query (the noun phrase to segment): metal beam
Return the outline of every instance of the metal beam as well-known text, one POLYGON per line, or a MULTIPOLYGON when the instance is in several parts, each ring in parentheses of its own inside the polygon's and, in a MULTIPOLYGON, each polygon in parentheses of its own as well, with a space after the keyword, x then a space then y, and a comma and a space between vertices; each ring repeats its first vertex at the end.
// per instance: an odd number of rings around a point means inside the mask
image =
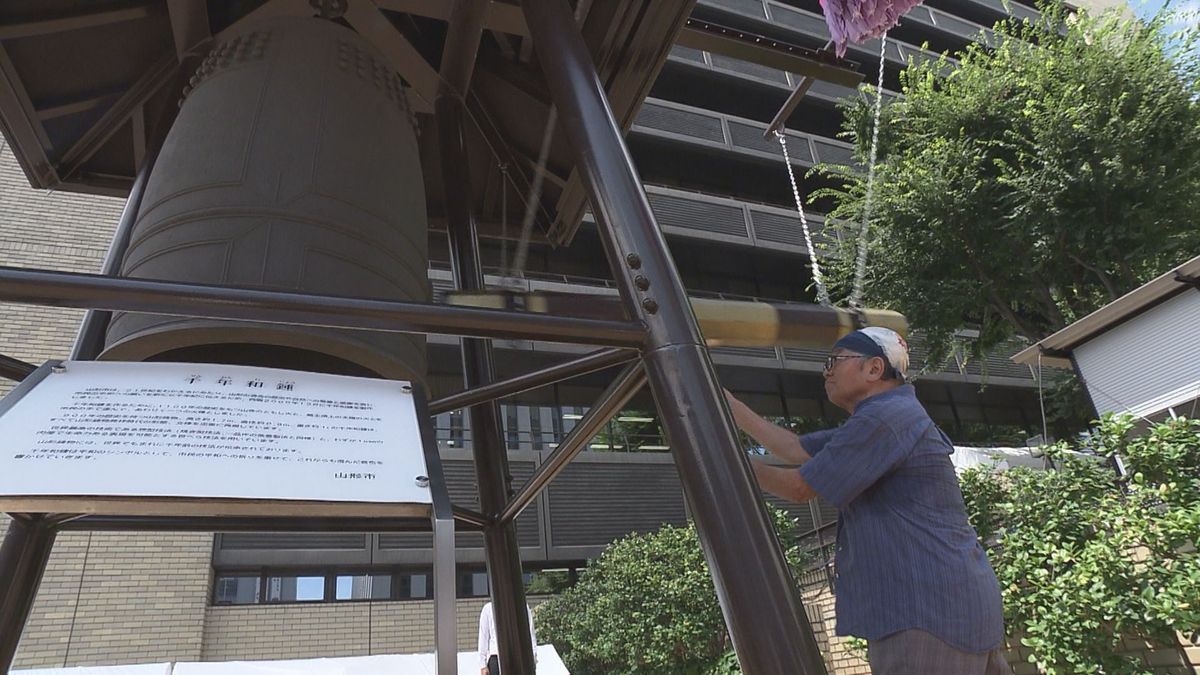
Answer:
MULTIPOLYGON (((477 130, 480 132, 498 162, 509 167, 508 179, 519 195, 532 195, 532 181, 526 174, 526 169, 531 173, 540 169, 544 172, 544 176, 559 184, 563 181, 546 167, 537 167, 537 160, 512 149, 512 144, 495 122, 479 97, 472 92, 468 94, 466 101, 467 112, 477 130)), ((553 218, 539 198, 535 206, 539 215, 539 220, 545 224, 553 222, 553 218)))
POLYGON ((396 532, 431 531, 430 518, 340 518, 310 517, 301 518, 283 517, 182 516, 142 516, 82 515, 78 517, 63 520, 56 528, 61 531, 104 531, 137 532, 162 531, 195 532, 396 532))
POLYGON ((807 76, 854 89, 862 80, 864 75, 844 65, 850 62, 837 61, 816 50, 790 44, 767 37, 695 19, 690 18, 677 39, 677 45, 715 53, 732 58, 807 76))
POLYGON ((54 188, 60 183, 59 177, 49 159, 51 144, 43 126, 37 118, 36 113, 23 84, 5 48, 0 43, 0 125, 13 146, 14 153, 21 161, 22 167, 34 188, 54 188))
MULTIPOLYGON (((528 29, 519 6, 502 2, 483 0, 488 5, 484 18, 484 27, 489 30, 522 37, 528 37, 528 29)), ((376 0, 376 4, 382 9, 446 21, 451 19, 451 4, 440 0, 376 0)))
POLYGON ((430 402, 430 413, 434 415, 464 408, 539 388, 573 377, 597 371, 637 359, 640 355, 634 350, 609 349, 593 353, 580 358, 557 364, 506 380, 464 390, 430 402))
POLYGON ((23 268, 0 267, 0 301, 22 304, 158 314, 204 318, 372 330, 384 332, 432 333, 503 339, 523 339, 623 347, 637 347, 644 341, 644 326, 636 322, 602 321, 524 313, 454 307, 436 304, 378 300, 124 278, 23 268))
MULTIPOLYGON (((864 77, 847 66, 847 62, 837 60, 818 51, 703 21, 690 19, 681 31, 676 44, 712 52, 753 63, 801 74, 812 74, 819 79, 854 88, 864 77)), ((484 22, 484 29, 515 36, 529 37, 529 29, 523 13, 518 6, 493 0, 489 2, 484 22)), ((376 0, 376 4, 382 9, 446 21, 450 20, 451 8, 448 2, 421 0, 376 0)))
POLYGON ((816 81, 813 77, 805 76, 797 85, 792 93, 764 131, 763 139, 772 140, 772 136, 777 133, 782 133, 787 120, 816 81))
POLYGON ((119 99, 121 92, 109 92, 104 94, 92 95, 69 102, 37 109, 36 115, 39 120, 44 121, 91 110, 99 107, 109 105, 119 99))
POLYGON ((40 19, 11 24, 0 24, 0 40, 32 37, 40 35, 52 34, 141 19, 149 17, 151 13, 151 5, 145 5, 129 8, 108 10, 69 16, 40 19))
POLYGON ((443 47, 441 62, 439 96, 450 95, 462 100, 469 89, 477 58, 479 46, 489 5, 489 0, 455 0, 450 5, 449 27, 443 47))
POLYGON ((452 512, 455 520, 475 527, 466 529, 483 529, 489 527, 493 524, 494 519, 482 513, 463 507, 457 506, 453 506, 452 512))
POLYGON ((0 376, 15 381, 21 381, 38 369, 37 366, 6 355, 0 354, 0 376))
MULTIPOLYGON (((773 140, 771 137, 777 132, 782 132, 788 119, 816 81, 813 76, 804 76, 769 124, 763 135, 764 139, 773 140)), ((820 52, 825 53, 831 46, 833 41, 828 41, 820 52)))
POLYGON ((439 74, 410 42, 392 24, 375 5, 366 0, 350 0, 344 17, 359 34, 381 52, 391 65, 410 86, 415 96, 409 98, 416 112, 431 113, 439 90, 439 74))
POLYGON ((176 76, 178 63, 174 52, 168 52, 159 58, 104 114, 71 148, 64 153, 58 164, 59 174, 63 180, 70 180, 88 160, 126 123, 139 107, 144 105, 152 96, 176 76))
MULTIPOLYGON (((137 173, 126 200, 111 242, 101 269, 101 274, 111 277, 118 275, 130 242, 133 230, 150 175, 162 145, 178 111, 178 107, 169 102, 163 110, 157 124, 152 128, 145 142, 144 155, 139 158, 135 147, 137 173)), ((106 332, 111 318, 111 312, 88 309, 82 321, 72 348, 71 359, 96 359, 103 350, 106 332)), ((188 72, 181 67, 176 73, 184 80, 188 72)), ((144 128, 144 106, 140 110, 144 128)))
MULTIPOLYGON (((435 103, 442 178, 452 271, 456 285, 461 290, 479 290, 485 287, 473 205, 475 201, 470 178, 469 154, 467 150, 465 104, 453 85, 466 85, 461 81, 441 86, 435 103)), ((499 651, 500 670, 507 673, 533 673, 536 669, 523 582, 519 545, 514 523, 493 523, 484 533, 485 552, 499 651)), ((499 514, 511 493, 511 475, 498 403, 492 402, 470 408, 473 456, 481 509, 487 515, 499 514)), ((487 340, 463 339, 462 346, 464 385, 468 388, 490 385, 495 379, 491 343, 487 340)), ((478 17, 482 3, 460 0, 451 14, 457 19, 449 28, 449 33, 464 32, 460 47, 475 52, 481 27, 478 17)), ((465 68, 467 77, 474 62, 460 58, 457 77, 461 79, 465 68)))
POLYGON ((56 537, 56 531, 51 522, 44 516, 17 517, 15 513, 0 547, 0 673, 8 673, 12 665, 22 633, 32 607, 56 537))
POLYGON ((195 48, 212 39, 206 0, 167 0, 167 7, 178 60, 182 62, 195 48))
POLYGON ((316 13, 308 0, 268 0, 253 11, 219 32, 216 36, 216 41, 223 41, 242 30, 244 26, 266 19, 286 16, 311 17, 316 13))
POLYGON ((824 663, 734 426, 681 280, 655 219, 586 45, 565 0, 521 0, 542 69, 576 159, 576 167, 589 196, 609 262, 630 315, 647 323, 647 339, 643 360, 716 589, 727 626, 743 672, 749 675, 801 674, 825 675, 824 663))
POLYGON ((497 521, 503 523, 513 521, 570 462, 585 448, 587 444, 623 407, 646 383, 645 371, 639 363, 627 366, 615 379, 551 455, 542 462, 526 484, 501 513, 497 521))

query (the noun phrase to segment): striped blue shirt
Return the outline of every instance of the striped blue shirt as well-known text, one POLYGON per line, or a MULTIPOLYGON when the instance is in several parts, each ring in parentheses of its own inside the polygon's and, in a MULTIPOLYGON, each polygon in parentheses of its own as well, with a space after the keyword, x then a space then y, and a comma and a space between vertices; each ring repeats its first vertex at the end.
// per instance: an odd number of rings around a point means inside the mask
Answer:
POLYGON ((877 640, 905 629, 921 629, 962 650, 976 653, 995 649, 1003 640, 1003 617, 998 582, 969 522, 951 459, 952 445, 917 400, 913 386, 907 384, 860 401, 852 416, 838 428, 803 435, 800 441, 812 458, 798 470, 815 492, 840 510, 835 559, 837 634, 877 640))

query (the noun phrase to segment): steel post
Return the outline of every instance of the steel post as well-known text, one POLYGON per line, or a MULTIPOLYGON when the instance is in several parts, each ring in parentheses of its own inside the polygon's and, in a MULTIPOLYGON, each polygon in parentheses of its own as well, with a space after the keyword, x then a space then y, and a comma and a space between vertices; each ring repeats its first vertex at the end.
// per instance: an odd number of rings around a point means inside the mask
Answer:
MULTIPOLYGON (((435 648, 435 675, 455 675, 458 671, 457 657, 456 580, 457 575, 455 530, 457 518, 483 516, 453 506, 447 488, 443 466, 431 425, 426 423, 421 425, 421 437, 431 497, 431 520, 433 539, 434 624, 435 648)), ((431 416, 428 409, 425 390, 419 385, 413 385, 414 407, 419 420, 429 420, 431 416)))
POLYGON ((458 392, 433 401, 429 405, 431 414, 436 415, 536 389, 562 380, 600 370, 631 361, 639 357, 639 353, 629 350, 607 349, 578 358, 487 385, 458 392))
POLYGON ((743 671, 749 675, 776 675, 780 673, 825 674, 823 661, 734 427, 677 270, 656 223, 583 38, 565 0, 521 0, 536 51, 563 128, 574 151, 576 168, 586 187, 608 256, 630 316, 644 320, 649 331, 643 360, 714 581, 724 616, 743 671))
POLYGON ((543 461, 527 483, 509 503, 499 517, 500 522, 513 521, 570 462, 586 445, 621 409, 645 383, 645 374, 640 364, 632 364, 621 372, 552 454, 543 461))
MULTIPOLYGON (((476 221, 472 209, 473 202, 464 139, 464 114, 461 99, 447 95, 438 97, 435 105, 446 203, 446 215, 452 267, 456 285, 461 290, 479 290, 484 288, 476 221)), ((496 523, 484 530, 485 550, 502 672, 532 674, 535 668, 515 525, 496 523)), ((492 401, 470 408, 472 447, 482 511, 488 515, 499 514, 504 507, 511 491, 511 477, 498 404, 492 401)), ((468 389, 490 385, 494 379, 491 341, 463 338, 462 343, 464 384, 468 389)))
POLYGON ((56 532, 51 521, 42 516, 13 516, 0 549, 0 673, 8 673, 12 665, 23 630, 31 610, 54 543, 56 532))

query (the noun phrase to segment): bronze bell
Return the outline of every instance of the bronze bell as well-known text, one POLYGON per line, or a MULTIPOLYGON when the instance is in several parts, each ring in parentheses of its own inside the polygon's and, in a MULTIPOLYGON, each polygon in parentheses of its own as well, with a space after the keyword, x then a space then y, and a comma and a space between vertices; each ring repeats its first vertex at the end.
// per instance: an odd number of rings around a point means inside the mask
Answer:
MULTIPOLYGON (((414 122, 401 81, 375 50, 354 31, 323 19, 279 18, 254 24, 214 46, 194 76, 150 177, 120 274, 129 277, 410 301, 428 301, 428 239, 425 195, 414 122)), ((425 336, 124 313, 116 313, 109 327, 102 359, 216 362, 422 380, 426 370, 425 336)))

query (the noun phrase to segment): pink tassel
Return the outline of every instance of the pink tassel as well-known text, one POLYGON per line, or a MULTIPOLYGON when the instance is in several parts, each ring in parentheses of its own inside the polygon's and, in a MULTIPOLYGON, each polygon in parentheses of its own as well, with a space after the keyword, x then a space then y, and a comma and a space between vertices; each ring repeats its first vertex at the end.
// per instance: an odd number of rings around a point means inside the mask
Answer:
POLYGON ((819 0, 824 12, 827 23, 839 57, 844 56, 848 42, 859 43, 881 36, 898 23, 900 17, 923 0, 819 0))

